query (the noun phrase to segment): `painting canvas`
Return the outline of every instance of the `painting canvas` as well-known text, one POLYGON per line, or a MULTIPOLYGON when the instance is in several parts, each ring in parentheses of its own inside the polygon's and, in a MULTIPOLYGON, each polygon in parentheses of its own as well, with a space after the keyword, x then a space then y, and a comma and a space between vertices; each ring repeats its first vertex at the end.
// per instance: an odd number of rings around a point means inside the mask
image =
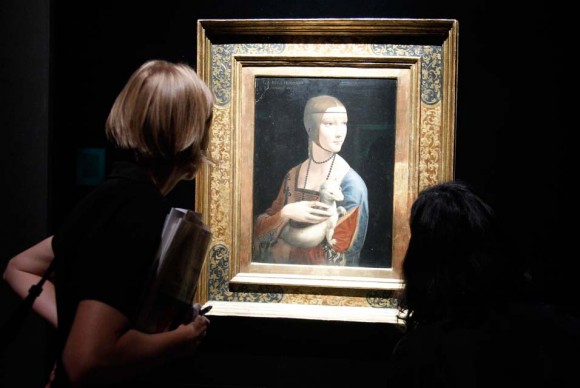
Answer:
MULTIPOLYGON (((255 81, 256 96, 255 123, 253 199, 254 220, 270 206, 277 195, 289 169, 308 160, 308 135, 303 122, 305 104, 312 96, 327 95, 334 96, 346 106, 348 121, 346 137, 339 153, 360 176, 366 184, 368 209, 365 222, 365 233, 357 266, 391 268, 391 237, 396 103, 396 90, 397 84, 395 79, 349 78, 257 77, 255 81)), ((273 259, 254 254, 251 260, 268 262, 273 259)), ((259 251, 254 247, 253 252, 259 251)))
POLYGON ((408 218, 412 202, 422 188, 453 178, 457 63, 457 20, 364 19, 198 20, 198 73, 210 86, 216 98, 209 151, 216 165, 203 167, 196 180, 195 207, 210 227, 213 237, 196 295, 197 302, 213 304, 212 314, 227 315, 391 322, 396 319, 395 292, 401 288, 401 268, 409 237, 408 218), (333 177, 348 191, 344 183, 347 176, 360 187, 366 186, 367 218, 363 224, 359 215, 365 212, 351 208, 338 197, 332 204, 340 211, 333 235, 324 237, 332 249, 321 248, 325 255, 293 255, 305 244, 304 222, 285 223, 296 208, 283 212, 281 228, 274 232, 261 228, 263 215, 271 216, 274 205, 290 203, 279 200, 291 195, 316 194, 299 206, 307 208, 302 217, 314 220, 320 201, 332 192, 322 182, 333 177), (315 96, 330 96, 341 103, 322 111, 307 110, 308 101, 315 96), (331 143, 319 134, 335 127, 343 129, 346 136, 331 143), (361 225, 367 226, 358 252, 349 249, 357 245, 361 225), (307 127, 313 113, 320 114, 318 126, 307 127), (358 221, 347 228, 345 219, 358 221), (284 244, 276 245, 278 236, 284 239, 284 244), (294 176, 293 187, 287 184, 294 176))

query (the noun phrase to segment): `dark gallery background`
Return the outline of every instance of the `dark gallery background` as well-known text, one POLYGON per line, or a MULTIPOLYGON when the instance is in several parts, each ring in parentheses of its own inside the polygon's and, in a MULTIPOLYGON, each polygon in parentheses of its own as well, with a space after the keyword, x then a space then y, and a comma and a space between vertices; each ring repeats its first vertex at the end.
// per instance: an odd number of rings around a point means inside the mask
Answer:
MULTIPOLYGON (((204 18, 442 18, 459 20, 459 61, 455 176, 470 183, 495 206, 517 254, 522 257, 539 291, 548 300, 578 314, 573 288, 572 247, 567 231, 573 175, 567 174, 572 160, 564 145, 572 145, 572 126, 567 124, 574 111, 569 110, 573 77, 567 57, 565 10, 560 14, 548 9, 505 10, 501 1, 358 0, 352 1, 296 0, 292 2, 257 0, 186 1, 166 0, 161 2, 113 1, 86 2, 57 0, 1 0, 0 9, 0 109, 2 189, 0 263, 1 271, 10 257, 53 231, 70 209, 92 186, 80 184, 76 175, 77 150, 104 146, 102 128, 111 103, 131 72, 147 59, 159 58, 196 64, 196 20, 204 18)), ((399 333, 393 326, 382 324, 310 321, 306 320, 215 317, 207 340, 192 364, 176 366, 176 375, 185 386, 226 387, 330 386, 384 386, 381 373, 399 333)), ((48 328, 36 317, 30 316, 0 361, 0 387, 37 387, 42 385, 44 359, 51 345, 48 328)), ((192 208, 194 188, 192 183, 180 185, 171 198, 177 206, 192 208)), ((18 303, 16 298, 3 283, 0 287, 0 317, 4 320, 18 303)))

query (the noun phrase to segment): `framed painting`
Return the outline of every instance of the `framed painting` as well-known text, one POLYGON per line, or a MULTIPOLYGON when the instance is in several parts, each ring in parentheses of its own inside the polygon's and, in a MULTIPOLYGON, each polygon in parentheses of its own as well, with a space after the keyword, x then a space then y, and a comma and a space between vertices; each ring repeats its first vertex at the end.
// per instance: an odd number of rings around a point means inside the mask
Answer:
POLYGON ((211 314, 336 320, 396 322, 395 292, 401 288, 401 267, 409 237, 408 220, 411 204, 421 189, 454 177, 455 120, 457 65, 457 20, 409 19, 317 19, 247 20, 198 20, 197 72, 210 86, 216 98, 209 153, 218 164, 203 168, 197 178, 195 207, 212 230, 213 238, 195 300, 215 306, 211 314))

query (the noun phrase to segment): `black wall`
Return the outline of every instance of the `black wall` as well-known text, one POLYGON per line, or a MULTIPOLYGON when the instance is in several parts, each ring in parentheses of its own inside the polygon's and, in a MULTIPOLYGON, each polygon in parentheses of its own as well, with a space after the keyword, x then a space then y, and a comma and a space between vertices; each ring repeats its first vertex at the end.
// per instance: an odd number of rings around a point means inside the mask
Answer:
MULTIPOLYGON (((50 167, 49 73, 50 69, 50 3, 45 0, 34 0, 23 2, 16 0, 1 0, 0 5, 0 167, 1 174, 0 183, 0 269, 3 270, 8 259, 21 250, 46 236, 48 229, 51 191, 48 175, 50 167)), ((32 315, 25 323, 23 329, 7 352, 0 353, 0 387, 41 387, 42 367, 47 348, 44 321, 32 315)), ((0 323, 17 307, 18 300, 4 282, 0 281, 0 323)))
MULTIPOLYGON (((91 188, 77 185, 75 175, 77 148, 104 146, 103 127, 110 105, 132 71, 147 59, 159 58, 196 64, 196 20, 203 18, 312 18, 333 17, 450 18, 459 20, 459 66, 455 176, 473 185, 497 210, 515 250, 524 259, 542 295, 548 300, 577 312, 572 283, 574 276, 567 227, 574 174, 568 174, 572 160, 565 145, 573 144, 572 103, 574 73, 568 57, 574 48, 566 44, 567 32, 566 9, 528 8, 505 11, 503 1, 432 1, 428 0, 356 1, 297 0, 290 2, 252 0, 190 1, 167 0, 157 2, 113 1, 3 0, 0 4, 0 128, 2 132, 2 200, 1 269, 10 257, 55 229, 73 205, 91 188)), ((246 387, 304 386, 344 386, 359 380, 358 386, 382 386, 382 372, 398 332, 390 325, 292 320, 213 317, 211 331, 198 356, 187 368, 178 365, 176 376, 188 385, 246 387), (300 383, 310 374, 314 376, 313 384, 300 383)), ((45 325, 32 315, 2 360, 0 387, 40 386, 47 343, 45 325)), ((193 183, 184 183, 170 196, 176 205, 193 208, 193 183)), ((4 284, 0 285, 0 317, 5 318, 18 302, 4 284)))

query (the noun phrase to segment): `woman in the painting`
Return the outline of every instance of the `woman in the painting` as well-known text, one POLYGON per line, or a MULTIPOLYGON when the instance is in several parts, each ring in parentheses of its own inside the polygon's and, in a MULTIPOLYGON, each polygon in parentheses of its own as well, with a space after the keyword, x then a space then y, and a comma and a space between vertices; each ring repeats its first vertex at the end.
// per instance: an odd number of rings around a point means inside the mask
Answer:
POLYGON ((300 264, 350 266, 359 266, 360 254, 366 235, 368 220, 368 199, 367 188, 363 180, 338 153, 341 149, 347 133, 347 117, 346 107, 336 98, 327 94, 309 98, 304 110, 304 124, 309 137, 308 146, 308 158, 294 167, 287 173, 276 198, 268 209, 256 219, 254 233, 254 258, 258 261, 285 264, 300 264))

